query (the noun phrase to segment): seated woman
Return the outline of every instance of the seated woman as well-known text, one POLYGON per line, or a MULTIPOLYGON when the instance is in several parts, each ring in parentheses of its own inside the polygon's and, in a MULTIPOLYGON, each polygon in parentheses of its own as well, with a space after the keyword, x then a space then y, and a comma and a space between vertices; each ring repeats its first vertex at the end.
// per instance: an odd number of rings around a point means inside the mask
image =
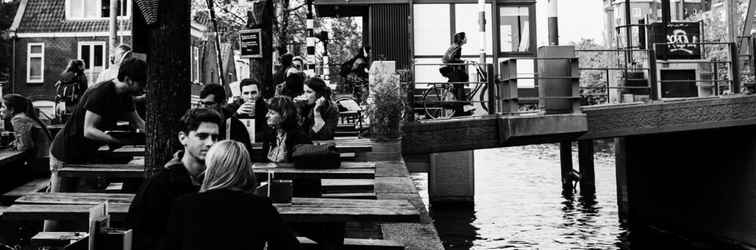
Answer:
POLYGON ((39 120, 38 113, 33 106, 30 100, 21 95, 15 94, 8 94, 3 97, 1 111, 4 119, 11 119, 11 123, 15 134, 15 140, 12 145, 16 150, 24 152, 27 164, 31 167, 31 175, 40 176, 49 173, 49 149, 52 136, 44 123, 39 120))
POLYGON ((263 151, 266 155, 265 159, 270 162, 277 163, 288 163, 292 161, 291 157, 295 145, 302 144, 312 144, 312 142, 299 125, 297 111, 292 99, 286 96, 278 96, 271 98, 266 116, 266 121, 268 129, 265 134, 263 140, 263 151))
POLYGON ((179 198, 175 201, 169 217, 166 236, 163 240, 162 249, 202 250, 221 249, 264 249, 267 243, 267 249, 299 249, 298 241, 291 230, 283 221, 280 215, 269 199, 256 196, 251 193, 257 185, 254 175, 249 154, 242 143, 225 139, 211 147, 207 154, 205 176, 199 192, 179 198))
POLYGON ((324 81, 318 78, 311 78, 305 82, 304 89, 304 93, 302 97, 306 102, 302 115, 304 119, 302 126, 309 135, 311 140, 333 140, 338 121, 338 110, 336 105, 331 98, 331 89, 326 85, 324 81))

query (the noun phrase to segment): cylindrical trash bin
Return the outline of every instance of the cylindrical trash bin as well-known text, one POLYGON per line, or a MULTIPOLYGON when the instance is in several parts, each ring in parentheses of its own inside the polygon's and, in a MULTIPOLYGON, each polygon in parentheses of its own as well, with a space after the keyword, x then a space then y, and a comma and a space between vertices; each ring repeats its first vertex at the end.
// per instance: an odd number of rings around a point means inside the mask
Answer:
POLYGON ((538 48, 537 56, 538 74, 541 78, 537 81, 540 99, 539 106, 548 114, 572 113, 572 100, 568 99, 573 94, 571 79, 567 77, 571 75, 571 67, 569 58, 575 58, 575 53, 574 46, 543 46, 538 48))

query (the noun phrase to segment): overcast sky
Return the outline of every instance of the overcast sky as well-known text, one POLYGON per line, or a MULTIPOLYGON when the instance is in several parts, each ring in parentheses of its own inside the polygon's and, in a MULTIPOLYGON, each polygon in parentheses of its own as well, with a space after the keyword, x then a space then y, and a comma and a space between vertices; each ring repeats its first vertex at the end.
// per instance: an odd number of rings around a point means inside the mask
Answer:
MULTIPOLYGON (((558 10, 559 34, 560 32, 559 40, 560 44, 567 44, 572 41, 578 42, 581 38, 594 38, 598 43, 603 44, 603 37, 602 33, 604 20, 603 19, 602 0, 558 0, 558 10)), ((536 8, 537 18, 538 46, 548 44, 547 0, 537 0, 536 8)))

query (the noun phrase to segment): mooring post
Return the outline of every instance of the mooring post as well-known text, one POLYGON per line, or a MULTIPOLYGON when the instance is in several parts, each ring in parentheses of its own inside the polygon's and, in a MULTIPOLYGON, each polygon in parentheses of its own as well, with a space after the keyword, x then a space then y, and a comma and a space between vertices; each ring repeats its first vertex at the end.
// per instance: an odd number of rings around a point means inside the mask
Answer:
POLYGON ((580 174, 580 195, 583 197, 595 197, 595 182, 594 159, 594 146, 592 140, 578 140, 578 158, 580 174))
POLYGON ((629 221, 630 206, 628 192, 627 163, 627 149, 625 141, 625 138, 616 138, 614 142, 615 146, 616 182, 616 189, 618 209, 618 216, 621 223, 628 223, 629 221))
POLYGON ((569 196, 573 195, 573 179, 571 176, 573 170, 571 152, 571 141, 561 141, 560 144, 560 158, 561 168, 562 190, 562 195, 569 196))

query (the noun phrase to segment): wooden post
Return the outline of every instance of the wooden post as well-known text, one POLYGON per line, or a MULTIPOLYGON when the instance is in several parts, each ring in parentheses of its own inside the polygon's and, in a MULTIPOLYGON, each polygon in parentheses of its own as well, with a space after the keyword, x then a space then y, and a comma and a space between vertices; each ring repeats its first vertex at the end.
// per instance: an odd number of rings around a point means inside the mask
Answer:
POLYGON ((592 140, 579 140, 578 143, 578 157, 580 172, 580 195, 585 198, 589 198, 595 197, 595 182, 594 159, 594 147, 592 140))
POLYGON ((572 179, 570 176, 573 170, 571 152, 571 141, 561 141, 560 144, 560 162, 561 168, 562 190, 562 195, 567 196, 573 196, 573 191, 572 179))
POLYGON ((616 177, 616 189, 618 209, 618 217, 622 223, 628 223, 630 216, 630 205, 628 191, 628 179, 627 162, 628 158, 625 138, 616 138, 615 141, 616 177))
MULTIPOLYGON (((109 40, 108 49, 111 53, 115 51, 115 47, 118 46, 117 31, 117 22, 118 22, 117 18, 120 12, 119 9, 120 6, 118 6, 119 2, 118 0, 110 0, 109 12, 109 40)), ((115 53, 111 54, 112 55, 115 53)), ((113 66, 108 66, 111 67, 113 66)))
POLYGON ((275 89, 275 84, 272 80, 272 73, 273 69, 272 58, 272 20, 274 17, 273 5, 271 0, 263 0, 254 3, 252 11, 248 12, 247 28, 260 28, 262 32, 261 37, 261 44, 262 58, 254 58, 250 59, 250 79, 256 80, 261 84, 260 89, 263 98, 270 98, 274 95, 275 89))
POLYGON ((189 107, 190 93, 190 1, 174 1, 160 1, 157 16, 157 22, 148 26, 144 22, 142 14, 137 5, 132 8, 134 16, 133 41, 135 53, 146 53, 146 55, 136 55, 146 57, 147 65, 147 79, 146 90, 147 94, 145 167, 145 173, 148 177, 165 164, 181 146, 177 137, 177 133, 180 129, 179 120, 189 107))

